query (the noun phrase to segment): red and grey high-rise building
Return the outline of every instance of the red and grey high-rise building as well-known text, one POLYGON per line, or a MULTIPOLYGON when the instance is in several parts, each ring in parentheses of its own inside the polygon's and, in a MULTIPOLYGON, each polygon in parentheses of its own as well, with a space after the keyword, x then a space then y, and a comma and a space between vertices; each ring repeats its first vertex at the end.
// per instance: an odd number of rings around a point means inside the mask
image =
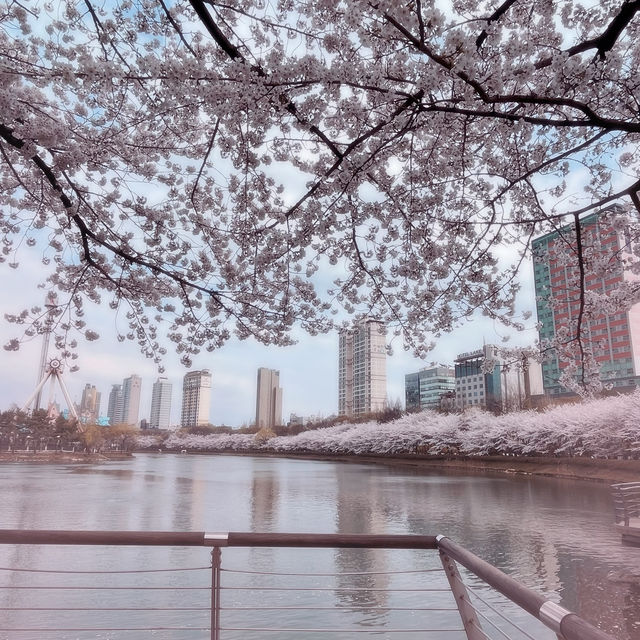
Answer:
POLYGON ((579 235, 572 224, 533 240, 534 275, 540 343, 547 356, 542 364, 544 391, 552 396, 571 393, 560 381, 563 373, 580 383, 592 384, 596 375, 605 386, 615 389, 634 388, 640 381, 640 304, 628 305, 625 289, 630 292, 637 277, 624 265, 629 256, 631 238, 619 222, 623 213, 619 208, 610 208, 581 218, 579 235))

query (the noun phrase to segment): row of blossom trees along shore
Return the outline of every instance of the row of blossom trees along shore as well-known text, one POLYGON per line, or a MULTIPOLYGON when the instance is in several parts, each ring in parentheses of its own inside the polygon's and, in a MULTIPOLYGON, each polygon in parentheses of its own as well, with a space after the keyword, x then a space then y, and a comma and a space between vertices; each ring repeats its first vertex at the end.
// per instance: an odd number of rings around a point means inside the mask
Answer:
POLYGON ((0 451, 79 451, 96 452, 113 450, 124 451, 136 450, 167 451, 309 453, 327 455, 442 455, 481 456, 492 455, 586 457, 617 459, 640 459, 640 389, 634 393, 552 407, 543 412, 523 411, 496 415, 473 408, 462 414, 432 412, 408 413, 392 410, 356 424, 339 418, 327 419, 298 432, 283 428, 274 430, 252 427, 233 430, 228 427, 196 427, 146 434, 127 425, 111 427, 88 425, 79 433, 72 422, 59 417, 54 423, 47 419, 46 412, 38 411, 31 415, 12 411, 0 412, 0 451))
POLYGON ((640 459, 640 390, 632 394, 588 401, 555 407, 544 412, 522 411, 497 416, 477 410, 470 410, 463 414, 445 414, 428 411, 402 415, 388 421, 373 420, 356 424, 343 422, 332 426, 323 426, 293 435, 279 435, 264 429, 254 433, 189 433, 185 430, 159 435, 140 435, 135 442, 139 448, 168 450, 249 452, 256 451, 280 453, 297 452, 331 455, 374 455, 407 454, 482 456, 490 455, 588 457, 615 459, 640 459))

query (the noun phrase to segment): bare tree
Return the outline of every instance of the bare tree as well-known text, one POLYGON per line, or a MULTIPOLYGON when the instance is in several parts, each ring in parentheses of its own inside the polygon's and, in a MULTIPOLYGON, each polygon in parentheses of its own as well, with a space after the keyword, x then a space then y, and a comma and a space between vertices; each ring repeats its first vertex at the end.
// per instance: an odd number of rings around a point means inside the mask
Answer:
MULTIPOLYGON (((566 246, 579 270, 583 260, 579 216, 615 203, 622 207, 617 223, 629 236, 624 267, 635 271, 640 179, 638 160, 640 34, 639 1, 606 1, 587 8, 574 1, 455 2, 445 13, 436 2, 376 0, 273 2, 181 0, 120 0, 98 5, 89 0, 23 3, 5 0, 0 17, 2 68, 0 139, 3 259, 16 266, 22 244, 42 246, 42 261, 55 266, 47 283, 60 292, 58 344, 72 344, 71 331, 98 337, 82 320, 83 299, 105 302, 128 319, 130 330, 120 338, 136 340, 147 357, 163 358, 160 323, 187 365, 200 348, 217 349, 232 335, 285 345, 295 324, 312 333, 329 330, 345 313, 374 315, 386 321, 421 356, 434 338, 478 312, 520 327, 514 307, 518 273, 535 235, 573 223, 578 240, 566 246), (501 260, 505 247, 512 247, 513 261, 501 260)), ((35 332, 42 322, 42 311, 32 308, 12 317, 35 332)), ((624 296, 608 300, 617 309, 637 302, 638 286, 627 286, 624 296)), ((562 341, 583 346, 580 321, 562 341)), ((585 291, 584 269, 577 285, 585 291)))

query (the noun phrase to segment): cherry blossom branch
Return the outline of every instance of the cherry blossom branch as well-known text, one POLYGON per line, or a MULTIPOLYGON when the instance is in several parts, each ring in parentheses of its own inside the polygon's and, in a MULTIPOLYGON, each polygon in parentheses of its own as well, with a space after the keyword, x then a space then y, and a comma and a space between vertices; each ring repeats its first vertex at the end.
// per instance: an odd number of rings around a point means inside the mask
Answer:
POLYGON ((197 57, 197 54, 185 38, 181 28, 174 19, 169 9, 165 4, 164 0, 158 0, 167 18, 174 29, 187 50, 195 57, 197 57))
POLYGON ((616 120, 612 120, 596 114, 588 105, 577 100, 558 96, 548 98, 543 96, 522 94, 502 95, 492 95, 477 80, 473 80, 465 71, 456 71, 454 62, 436 53, 412 34, 405 26, 387 12, 384 12, 383 17, 404 36, 405 36, 416 49, 425 54, 433 61, 457 77, 474 90, 482 101, 487 104, 525 104, 541 106, 564 106, 583 113, 589 120, 577 120, 541 118, 514 113, 492 111, 484 112, 476 110, 452 107, 440 107, 433 105, 423 110, 428 111, 436 111, 504 119, 516 122, 521 120, 530 124, 547 125, 558 127, 598 127, 612 131, 620 131, 640 133, 640 124, 616 120))
POLYGON ((567 52, 570 56, 595 48, 600 59, 603 60, 607 52, 611 50, 624 30, 625 30, 631 21, 640 10, 640 0, 625 0, 622 4, 620 10, 602 33, 597 37, 587 40, 568 49, 567 52))
MULTIPOLYGON (((518 0, 505 0, 505 2, 496 9, 493 14, 486 19, 487 25, 490 26, 492 22, 498 21, 508 10, 518 0)), ((482 45, 488 36, 487 32, 484 28, 477 38, 475 42, 477 49, 480 49, 482 45)))
MULTIPOLYGON (((101 238, 91 230, 83 219, 78 213, 75 206, 62 187, 51 168, 36 154, 31 157, 32 162, 40 169, 46 179, 57 194, 67 213, 79 231, 83 249, 83 259, 109 280, 115 284, 111 275, 98 263, 94 260, 90 245, 89 240, 107 250, 127 263, 137 265, 149 270, 153 273, 163 275, 175 282, 185 291, 191 289, 207 294, 221 308, 240 321, 239 317, 222 302, 222 297, 228 296, 221 291, 202 286, 188 280, 176 273, 140 257, 124 251, 101 238)), ((9 144, 20 150, 25 146, 24 141, 15 137, 10 129, 4 125, 0 123, 0 135, 9 144)))

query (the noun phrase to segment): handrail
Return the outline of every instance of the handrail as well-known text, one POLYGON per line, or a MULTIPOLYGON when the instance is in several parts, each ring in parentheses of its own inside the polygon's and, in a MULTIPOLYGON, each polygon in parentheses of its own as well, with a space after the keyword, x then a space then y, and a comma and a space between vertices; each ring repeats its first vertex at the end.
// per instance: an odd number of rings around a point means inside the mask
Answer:
POLYGON ((42 530, 32 530, 0 529, 0 544, 78 545, 131 545, 229 547, 279 547, 324 548, 372 548, 405 549, 436 549, 436 536, 404 535, 284 533, 231 532, 227 533, 149 531, 104 531, 42 530))
MULTIPOLYGON (((565 640, 613 640, 610 636, 585 621, 578 616, 526 587, 461 546, 444 536, 348 534, 284 533, 231 532, 225 533, 154 531, 92 531, 0 529, 0 544, 66 545, 137 546, 196 546, 213 548, 214 560, 212 567, 214 575, 214 592, 219 598, 219 556, 221 547, 287 547, 312 548, 436 549, 440 551, 444 563, 447 558, 462 565, 482 580, 550 628, 565 640)), ((211 629, 219 630, 219 621, 212 619, 211 629)), ((212 615, 219 611, 219 602, 212 609, 212 615)), ((451 581, 459 580, 457 573, 453 571, 451 581)))
POLYGON ((343 534, 281 533, 249 533, 229 532, 227 546, 294 547, 321 548, 375 548, 398 549, 437 549, 436 536, 408 535, 343 534))
POLYGON ((615 517, 616 523, 622 523, 623 526, 629 527, 633 518, 640 518, 640 482, 630 482, 628 483, 619 483, 611 485, 612 495, 614 503, 615 517))
POLYGON ((438 548, 515 603, 567 640, 612 640, 611 636, 585 621, 574 613, 543 597, 502 572, 493 566, 444 536, 437 536, 437 542, 438 548))

